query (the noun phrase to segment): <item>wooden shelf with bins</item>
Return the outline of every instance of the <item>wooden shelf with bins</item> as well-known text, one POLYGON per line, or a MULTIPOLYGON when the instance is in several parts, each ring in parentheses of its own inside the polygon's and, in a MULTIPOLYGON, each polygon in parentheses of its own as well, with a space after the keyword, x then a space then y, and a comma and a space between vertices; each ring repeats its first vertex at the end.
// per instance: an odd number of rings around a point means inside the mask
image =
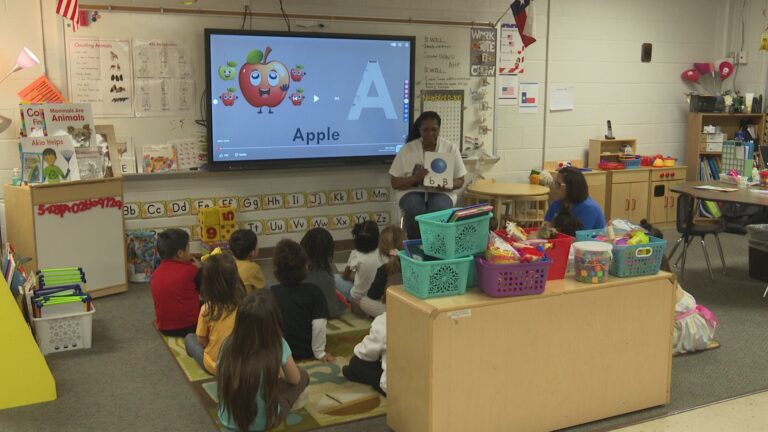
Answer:
POLYGON ((762 140, 765 135, 765 114, 761 113, 747 114, 749 113, 736 113, 732 114, 724 113, 688 113, 688 120, 687 141, 686 145, 685 162, 687 166, 686 175, 686 180, 691 181, 698 181, 699 177, 699 157, 704 156, 720 157, 722 152, 712 152, 700 151, 702 133, 704 125, 712 125, 719 126, 721 131, 725 136, 726 140, 734 138, 735 132, 740 129, 741 122, 747 120, 756 126, 756 145, 763 144, 762 140))
POLYGON ((625 146, 629 145, 632 150, 632 154, 637 154, 637 148, 636 139, 615 139, 611 140, 603 139, 590 139, 589 143, 588 162, 588 167, 596 170, 601 159, 613 161, 618 161, 618 156, 625 154, 623 150, 625 146))

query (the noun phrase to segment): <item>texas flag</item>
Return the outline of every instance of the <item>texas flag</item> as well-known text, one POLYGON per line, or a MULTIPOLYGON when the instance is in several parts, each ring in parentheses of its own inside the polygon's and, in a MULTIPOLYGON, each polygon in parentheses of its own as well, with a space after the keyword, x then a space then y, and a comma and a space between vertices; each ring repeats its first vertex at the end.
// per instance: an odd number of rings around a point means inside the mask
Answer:
POLYGON ((519 31, 524 47, 527 47, 537 40, 533 37, 534 27, 534 17, 535 15, 532 0, 515 0, 511 3, 510 7, 519 31), (527 17, 530 13, 530 19, 527 17))
POLYGON ((78 0, 58 0, 56 11, 56 13, 71 21, 72 27, 73 32, 78 30, 80 18, 78 0))

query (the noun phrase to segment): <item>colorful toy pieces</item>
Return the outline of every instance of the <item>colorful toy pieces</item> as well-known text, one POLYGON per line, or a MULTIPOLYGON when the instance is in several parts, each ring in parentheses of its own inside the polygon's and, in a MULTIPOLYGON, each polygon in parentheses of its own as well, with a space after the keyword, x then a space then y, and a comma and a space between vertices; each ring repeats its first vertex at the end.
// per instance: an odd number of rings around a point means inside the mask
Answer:
POLYGON ((223 242, 228 241, 232 233, 237 229, 236 216, 236 210, 230 207, 217 207, 206 208, 200 209, 198 213, 198 225, 201 241, 208 243, 223 242))

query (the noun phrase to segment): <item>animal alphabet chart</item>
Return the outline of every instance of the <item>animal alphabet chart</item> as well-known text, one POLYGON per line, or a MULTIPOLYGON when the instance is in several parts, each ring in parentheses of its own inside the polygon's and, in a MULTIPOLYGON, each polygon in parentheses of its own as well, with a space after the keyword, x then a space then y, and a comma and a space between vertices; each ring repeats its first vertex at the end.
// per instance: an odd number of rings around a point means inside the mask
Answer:
POLYGON ((67 53, 69 92, 72 102, 91 103, 95 117, 112 117, 133 116, 134 111, 133 102, 133 83, 130 44, 130 40, 110 39, 68 39, 67 53))
POLYGON ((423 90, 421 93, 421 112, 430 111, 435 111, 440 115, 441 119, 440 136, 460 146, 463 146, 463 114, 464 90, 423 90))

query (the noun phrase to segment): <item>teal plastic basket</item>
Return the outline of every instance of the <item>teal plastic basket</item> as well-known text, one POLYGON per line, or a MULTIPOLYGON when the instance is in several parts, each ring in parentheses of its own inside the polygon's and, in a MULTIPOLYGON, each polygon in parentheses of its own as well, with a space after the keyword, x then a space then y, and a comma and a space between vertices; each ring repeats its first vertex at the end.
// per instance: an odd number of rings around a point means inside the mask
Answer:
POLYGON ((451 259, 461 257, 468 257, 485 251, 489 234, 489 221, 492 216, 491 213, 456 222, 446 222, 455 209, 450 209, 416 216, 416 220, 419 224, 425 254, 444 259, 451 259))
POLYGON ((416 260, 408 256, 404 250, 398 253, 400 259, 404 289, 409 293, 421 299, 464 294, 466 292, 468 276, 474 259, 472 256, 461 258, 442 260, 424 261, 416 260))
MULTIPOLYGON (((649 243, 634 245, 612 245, 613 258, 609 270, 609 274, 618 277, 632 277, 657 274, 660 269, 667 243, 666 240, 649 236, 649 243)), ((596 235, 605 235, 605 229, 597 229, 595 230, 584 230, 576 232, 576 241, 586 241, 593 240, 596 235)))

